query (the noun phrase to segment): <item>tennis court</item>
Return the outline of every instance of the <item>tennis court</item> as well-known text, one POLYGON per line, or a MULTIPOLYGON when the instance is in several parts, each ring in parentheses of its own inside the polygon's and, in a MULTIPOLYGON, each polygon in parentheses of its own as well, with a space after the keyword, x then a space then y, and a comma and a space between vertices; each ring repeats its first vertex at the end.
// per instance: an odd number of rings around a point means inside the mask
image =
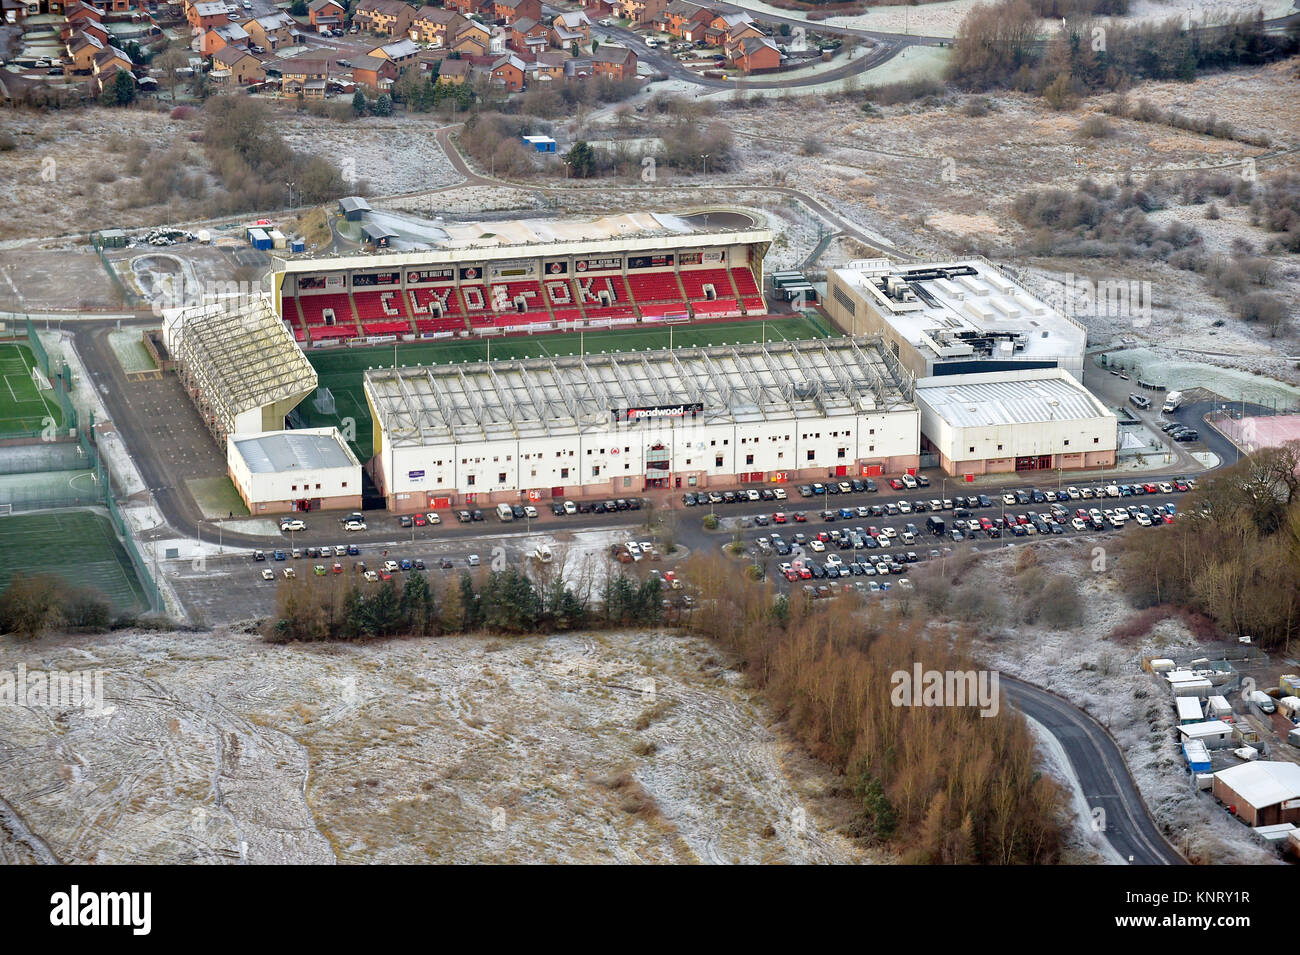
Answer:
MULTIPOLYGON (((486 340, 448 340, 397 344, 396 357, 399 365, 436 364, 558 356, 634 351, 653 349, 819 338, 830 337, 824 326, 805 315, 766 321, 719 322, 592 331, 509 336, 486 340)), ((350 443, 363 463, 373 455, 371 422, 361 385, 363 372, 370 367, 393 367, 395 350, 392 345, 306 353, 318 375, 318 387, 330 389, 336 401, 334 414, 321 414, 310 397, 296 409, 309 427, 338 427, 351 437, 348 421, 355 423, 355 434, 350 443)))
POLYGON ((146 609, 147 602, 128 555, 117 538, 107 517, 84 511, 0 516, 0 587, 6 587, 13 573, 20 572, 30 575, 45 573, 61 577, 76 585, 88 587, 103 593, 118 610, 146 609))
POLYGON ((45 426, 45 418, 51 418, 56 428, 62 424, 62 413, 52 390, 39 390, 32 376, 32 368, 36 365, 30 346, 4 342, 0 347, 0 435, 24 435, 39 434, 45 426))

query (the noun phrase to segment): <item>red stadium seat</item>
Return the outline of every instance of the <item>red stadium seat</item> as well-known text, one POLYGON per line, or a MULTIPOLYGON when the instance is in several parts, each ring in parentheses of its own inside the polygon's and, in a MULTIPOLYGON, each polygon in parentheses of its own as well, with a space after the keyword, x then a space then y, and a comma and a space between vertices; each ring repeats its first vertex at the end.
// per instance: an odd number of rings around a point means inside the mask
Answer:
MULTIPOLYGON (((350 298, 346 293, 299 296, 298 302, 306 327, 313 331, 319 327, 346 326, 351 334, 356 334, 357 329, 350 298), (327 312, 333 313, 333 323, 327 321, 327 312)), ((319 338, 319 334, 312 337, 319 338)))
POLYGON ((681 280, 690 302, 709 301, 713 299, 734 299, 736 295, 727 269, 699 269, 681 272, 681 280), (714 291, 711 296, 705 286, 711 286, 714 291))
POLYGON ((392 320, 407 320, 408 316, 404 306, 402 293, 398 288, 383 291, 365 292, 352 292, 358 316, 361 322, 392 320))
POLYGON ((684 302, 685 300, 675 272, 671 270, 628 275, 628 281, 633 298, 638 305, 675 302, 684 302))

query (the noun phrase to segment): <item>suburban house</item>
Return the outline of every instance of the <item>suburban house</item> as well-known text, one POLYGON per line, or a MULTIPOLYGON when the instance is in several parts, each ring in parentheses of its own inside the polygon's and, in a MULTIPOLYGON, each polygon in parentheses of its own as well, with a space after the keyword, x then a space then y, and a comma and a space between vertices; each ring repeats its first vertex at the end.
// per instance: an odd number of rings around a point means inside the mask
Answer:
POLYGON ((584 12, 579 11, 559 13, 554 19, 551 28, 551 39, 554 46, 567 50, 571 49, 573 43, 577 42, 580 48, 587 48, 590 44, 591 21, 584 12))
POLYGON ((95 76, 99 77, 106 72, 117 69, 123 69, 130 72, 133 64, 129 56, 117 47, 108 45, 98 54, 94 58, 92 62, 92 71, 95 76))
POLYGON ((458 26, 450 44, 450 50, 472 55, 483 55, 489 53, 491 36, 487 28, 476 21, 466 20, 458 26))
POLYGON ((467 81, 472 69, 471 61, 467 59, 459 59, 447 58, 442 62, 438 75, 438 82, 453 85, 459 85, 467 81))
POLYGON ((97 69, 89 81, 89 88, 94 95, 102 94, 106 88, 116 83, 117 74, 121 73, 131 78, 133 82, 137 82, 131 70, 118 64, 117 60, 110 61, 101 69, 97 69))
POLYGON ((93 22, 101 25, 105 14, 93 6, 79 0, 67 8, 65 18, 68 23, 87 22, 93 22))
POLYGON ((662 16, 668 4, 668 0, 623 0, 621 5, 623 15, 635 23, 640 24, 654 23, 662 16))
POLYGON ((538 53, 533 62, 528 65, 529 82, 535 80, 548 82, 564 78, 564 64, 569 58, 567 53, 557 50, 546 50, 538 53))
POLYGON ((509 26, 509 36, 508 45, 517 52, 534 55, 546 49, 550 44, 549 31, 546 26, 528 17, 522 17, 509 26))
POLYGON ((509 92, 514 92, 524 89, 526 65, 516 54, 508 54, 496 62, 491 66, 490 75, 492 82, 501 86, 509 92))
POLYGON ((346 8, 337 0, 314 0, 309 5, 309 21, 312 27, 333 29, 342 27, 346 8))
POLYGON ((535 21, 540 21, 542 16, 541 0, 492 0, 492 15, 494 19, 508 26, 521 18, 527 17, 535 21))
POLYGON ((369 51, 368 56, 388 60, 399 66, 403 65, 415 59, 420 51, 416 43, 408 38, 403 38, 394 42, 377 47, 369 51))
POLYGON ((461 15, 452 10, 429 6, 425 6, 416 13, 409 30, 409 37, 418 42, 446 45, 449 32, 454 31, 455 27, 465 19, 461 15))
POLYGON ((217 51, 212 57, 214 73, 218 70, 228 71, 231 82, 238 85, 263 82, 267 76, 260 60, 248 51, 236 46, 228 45, 217 51))
POLYGON ((714 15, 710 10, 688 0, 672 0, 655 23, 659 29, 681 39, 692 42, 701 37, 714 15))
POLYGON ((388 90, 398 75, 399 69, 394 61, 372 55, 364 55, 353 60, 352 73, 355 83, 377 92, 388 90))
POLYGON ((330 63, 328 59, 311 59, 303 56, 299 56, 278 61, 277 65, 282 77, 282 89, 286 94, 302 91, 307 96, 307 85, 319 83, 322 97, 325 84, 329 76, 330 63))
POLYGON ((249 35, 242 27, 235 23, 229 23, 215 29, 206 31, 202 36, 200 54, 205 57, 212 56, 226 46, 234 46, 247 49, 250 41, 249 35))
POLYGON ((601 45, 591 56, 593 73, 599 76, 605 76, 615 79, 634 79, 637 74, 638 59, 636 53, 628 47, 612 45, 601 45))
POLYGON ((102 43, 107 43, 109 39, 108 31, 97 21, 86 18, 65 23, 62 27, 60 33, 60 39, 66 44, 79 35, 92 36, 102 43))
POLYGON ((727 55, 733 65, 747 73, 770 71, 779 68, 782 55, 772 40, 765 36, 747 36, 727 47, 727 55))
POLYGON ((292 44, 298 32, 296 22, 286 14, 279 12, 256 18, 249 20, 245 28, 252 42, 269 51, 292 44))
POLYGON ((71 72, 80 73, 88 73, 92 71, 95 58, 106 49, 108 44, 85 32, 78 34, 67 42, 66 50, 69 62, 68 66, 71 72))
POLYGON ((401 0, 360 0, 353 13, 353 23, 378 34, 389 36, 403 36, 407 34, 416 14, 415 9, 401 0))
POLYGON ((187 19, 193 29, 198 30, 209 30, 230 22, 228 8, 224 2, 200 2, 190 6, 187 12, 187 19))
POLYGON ((486 7, 490 8, 490 0, 446 0, 446 5, 448 9, 452 9, 462 16, 468 17, 469 15, 478 13, 486 7))

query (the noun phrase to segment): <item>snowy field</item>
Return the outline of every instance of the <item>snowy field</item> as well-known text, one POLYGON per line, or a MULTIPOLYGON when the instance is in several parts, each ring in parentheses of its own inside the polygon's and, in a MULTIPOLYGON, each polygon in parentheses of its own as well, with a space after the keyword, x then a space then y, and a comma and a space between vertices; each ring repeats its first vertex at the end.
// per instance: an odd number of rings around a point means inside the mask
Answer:
MULTIPOLYGON (((274 647, 242 633, 119 634, 71 644, 52 637, 27 647, 0 642, 0 658, 32 668, 103 669, 110 714, 0 707, 0 734, 26 757, 0 762, 0 783, 20 821, 61 861, 76 863, 483 863, 562 862, 856 863, 872 861, 834 829, 847 807, 828 795, 833 781, 794 750, 760 706, 752 689, 703 640, 656 633, 585 634, 510 640, 439 638, 352 645, 274 647)), ((7 834, 0 842, 0 863, 32 861, 37 850, 7 834)))

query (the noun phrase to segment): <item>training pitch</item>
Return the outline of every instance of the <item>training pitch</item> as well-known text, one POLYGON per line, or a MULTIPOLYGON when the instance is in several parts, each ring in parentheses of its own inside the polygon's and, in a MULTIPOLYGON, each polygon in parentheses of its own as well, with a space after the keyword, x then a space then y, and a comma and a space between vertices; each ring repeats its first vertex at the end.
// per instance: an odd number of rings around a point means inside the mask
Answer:
POLYGON ((31 376, 35 363, 30 346, 12 343, 0 344, 0 403, 0 436, 39 434, 46 426, 48 418, 56 428, 62 425, 62 413, 52 391, 39 389, 31 376))

